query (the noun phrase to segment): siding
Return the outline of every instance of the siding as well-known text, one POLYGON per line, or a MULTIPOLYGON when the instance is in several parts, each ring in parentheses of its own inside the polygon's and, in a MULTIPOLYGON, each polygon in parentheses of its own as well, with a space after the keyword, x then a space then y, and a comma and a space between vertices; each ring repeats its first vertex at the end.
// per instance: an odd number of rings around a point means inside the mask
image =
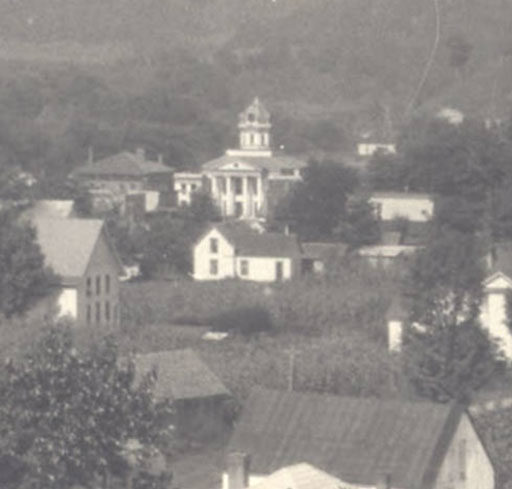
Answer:
POLYGON ((215 229, 211 229, 194 248, 194 278, 197 280, 216 280, 233 277, 235 276, 235 259, 234 250, 231 244, 215 229), (210 248, 210 238, 216 238, 218 242, 218 249, 217 253, 211 253, 210 248), (210 272, 210 260, 217 260, 218 266, 218 273, 213 276, 210 272))
POLYGON ((288 280, 292 278, 293 270, 293 260, 290 258, 268 257, 246 257, 242 256, 236 258, 237 274, 240 279, 261 282, 271 282, 276 281, 276 269, 277 263, 282 263, 282 267, 283 273, 282 280, 288 280), (241 264, 244 260, 248 262, 248 276, 241 276, 241 264))

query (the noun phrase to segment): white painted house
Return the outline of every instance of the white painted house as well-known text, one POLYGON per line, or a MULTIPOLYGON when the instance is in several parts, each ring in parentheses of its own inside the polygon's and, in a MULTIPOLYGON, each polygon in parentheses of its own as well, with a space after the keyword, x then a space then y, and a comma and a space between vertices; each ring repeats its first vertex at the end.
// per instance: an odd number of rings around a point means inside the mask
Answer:
MULTIPOLYGON (((246 454, 251 460, 240 456, 228 459, 228 466, 223 475, 223 489, 238 489, 230 480, 245 479, 249 487, 259 487, 279 469, 300 463, 307 463, 342 481, 360 489, 375 487, 386 489, 494 489, 495 475, 492 463, 470 417, 461 405, 454 403, 441 404, 432 402, 344 397, 318 394, 268 390, 257 387, 246 400, 242 414, 236 425, 228 447, 229 454, 246 454), (238 457, 240 470, 235 470, 238 457)), ((323 477, 326 487, 330 487, 328 480, 323 477)))
POLYGON ((383 221, 388 221, 400 218, 404 218, 411 222, 428 222, 434 217, 434 199, 432 195, 421 193, 397 192, 376 192, 369 199, 369 203, 374 207, 375 213, 377 218, 383 221))
POLYGON ((357 152, 358 156, 366 157, 370 157, 379 152, 383 154, 396 154, 396 147, 395 143, 387 142, 364 141, 357 144, 357 152))
POLYGON ((300 247, 296 236, 277 233, 267 233, 254 230, 243 222, 217 224, 212 226, 198 239, 193 248, 193 275, 195 280, 218 280, 230 278, 259 282, 277 282, 291 279, 298 273, 300 265, 300 247))
POLYGON ((174 174, 174 189, 176 196, 176 202, 178 206, 190 205, 192 201, 192 195, 202 189, 203 185, 203 178, 201 174, 189 172, 179 172, 174 174))

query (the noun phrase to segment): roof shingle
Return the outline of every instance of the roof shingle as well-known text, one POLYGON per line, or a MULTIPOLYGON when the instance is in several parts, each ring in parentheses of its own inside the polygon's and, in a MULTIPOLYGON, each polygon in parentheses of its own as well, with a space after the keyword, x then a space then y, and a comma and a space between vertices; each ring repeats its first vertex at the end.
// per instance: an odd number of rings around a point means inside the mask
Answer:
POLYGON ((256 389, 247 401, 243 413, 230 442, 229 451, 238 451, 251 454, 253 472, 257 474, 268 474, 283 466, 305 461, 349 483, 373 486, 387 474, 391 477, 393 488, 430 488, 463 412, 459 406, 426 402, 408 402, 397 400, 383 400, 352 398, 256 389))

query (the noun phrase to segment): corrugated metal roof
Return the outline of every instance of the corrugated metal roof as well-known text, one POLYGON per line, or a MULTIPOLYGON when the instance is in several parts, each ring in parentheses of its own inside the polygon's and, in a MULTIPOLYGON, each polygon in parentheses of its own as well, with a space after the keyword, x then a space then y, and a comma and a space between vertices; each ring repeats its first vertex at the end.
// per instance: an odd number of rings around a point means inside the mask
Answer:
POLYGON ((73 171, 73 176, 105 176, 107 175, 120 176, 141 177, 154 174, 165 174, 172 173, 173 169, 161 163, 147 160, 134 153, 126 152, 122 152, 101 160, 79 167, 73 171))
POLYGON ((374 485, 389 474, 393 488, 429 488, 438 470, 463 411, 458 406, 396 400, 363 399, 256 389, 245 403, 244 410, 230 442, 229 450, 249 453, 252 458, 251 466, 255 474, 268 474, 281 467, 305 461, 347 482, 365 485, 374 485))
POLYGON ((172 350, 135 355, 136 381, 149 373, 154 369, 157 375, 157 379, 154 392, 156 398, 161 400, 166 399, 178 400, 202 398, 216 396, 230 396, 230 393, 220 380, 192 349, 184 349, 182 350, 172 350))

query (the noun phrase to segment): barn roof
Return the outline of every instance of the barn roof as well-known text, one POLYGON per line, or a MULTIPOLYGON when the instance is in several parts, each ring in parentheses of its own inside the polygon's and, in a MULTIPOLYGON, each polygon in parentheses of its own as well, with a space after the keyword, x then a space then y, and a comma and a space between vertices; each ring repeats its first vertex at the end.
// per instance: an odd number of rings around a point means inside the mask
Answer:
POLYGON ((458 405, 342 397, 256 389, 246 402, 244 410, 230 442, 229 450, 250 453, 252 471, 257 474, 268 474, 281 467, 305 461, 349 483, 373 486, 385 476, 390 476, 394 488, 431 488, 463 412, 458 405))
POLYGON ((219 379, 192 349, 181 349, 139 354, 135 356, 136 382, 155 369, 157 377, 154 393, 156 398, 161 400, 166 399, 179 400, 203 398, 217 396, 231 396, 230 392, 219 379))
POLYGON ((95 162, 79 167, 73 171, 73 176, 105 176, 109 175, 118 176, 142 177, 154 174, 168 174, 173 172, 172 168, 158 162, 153 161, 149 161, 137 154, 131 153, 126 151, 116 154, 95 162))

